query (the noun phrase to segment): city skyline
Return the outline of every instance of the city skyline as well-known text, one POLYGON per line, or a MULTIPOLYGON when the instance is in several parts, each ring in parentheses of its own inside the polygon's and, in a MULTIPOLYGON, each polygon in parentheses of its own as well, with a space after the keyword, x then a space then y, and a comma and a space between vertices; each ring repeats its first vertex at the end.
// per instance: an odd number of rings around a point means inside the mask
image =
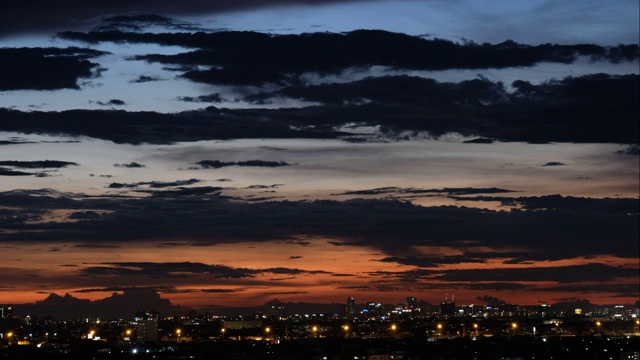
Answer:
POLYGON ((509 303, 528 304, 587 300, 595 304, 632 304, 640 297, 638 125, 638 4, 629 0, 604 5, 596 1, 444 2, 435 1, 254 1, 241 8, 231 2, 144 2, 100 2, 80 8, 75 2, 60 2, 55 10, 39 0, 3 6, 0 43, 0 304, 33 304, 54 294, 95 301, 138 291, 147 294, 147 301, 169 300, 172 305, 196 309, 259 306, 270 301, 328 303, 348 297, 391 303, 409 296, 436 304, 452 293, 462 303, 478 303, 491 298, 509 303))

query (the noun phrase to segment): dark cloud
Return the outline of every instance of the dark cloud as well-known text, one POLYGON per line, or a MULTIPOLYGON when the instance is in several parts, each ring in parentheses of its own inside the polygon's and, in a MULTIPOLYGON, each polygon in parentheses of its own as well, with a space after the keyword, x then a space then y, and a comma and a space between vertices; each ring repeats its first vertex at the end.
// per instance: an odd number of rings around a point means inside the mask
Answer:
POLYGON ((640 155, 640 148, 639 144, 632 144, 625 148, 627 149, 617 151, 616 153, 621 155, 636 156, 640 155))
POLYGON ((506 304, 506 301, 503 300, 493 296, 487 295, 483 295, 485 296, 479 296, 475 299, 483 302, 488 306, 499 307, 506 304))
POLYGON ((520 206, 525 209, 530 210, 547 210, 570 211, 576 209, 588 209, 595 212, 629 214, 636 215, 640 213, 640 206, 637 200, 628 198, 605 198, 599 199, 593 198, 553 195, 547 195, 538 197, 519 197, 515 198, 482 196, 474 197, 463 197, 451 196, 455 199, 469 201, 499 201, 502 206, 520 206))
POLYGON ((225 293, 234 293, 246 291, 246 289, 242 288, 237 288, 229 289, 223 288, 225 289, 216 288, 212 289, 210 288, 208 289, 201 289, 200 291, 204 293, 214 293, 218 294, 225 293))
POLYGON ((111 31, 134 32, 142 32, 146 30, 150 27, 161 27, 167 30, 184 31, 201 31, 203 29, 186 22, 183 22, 163 16, 151 14, 140 14, 138 15, 122 15, 108 16, 101 19, 99 24, 92 28, 91 31, 111 31))
POLYGON ((0 176, 28 176, 35 175, 32 173, 17 171, 13 170, 0 167, 0 176))
POLYGON ((285 162, 257 160, 242 161, 236 162, 228 162, 216 160, 203 160, 195 163, 206 169, 216 169, 220 168, 233 166, 248 167, 276 167, 289 166, 291 165, 285 162))
POLYGON ((187 141, 246 138, 350 138, 355 134, 335 129, 354 123, 379 128, 374 137, 398 140, 409 139, 425 132, 434 137, 454 132, 467 136, 479 136, 503 141, 546 142, 587 142, 633 144, 640 142, 640 125, 637 120, 640 116, 640 75, 614 76, 599 74, 551 81, 531 86, 534 90, 507 92, 503 84, 480 79, 455 83, 439 83, 432 80, 405 76, 372 78, 345 84, 287 87, 280 91, 295 97, 309 100, 335 97, 335 103, 296 109, 252 109, 236 110, 211 108, 174 114, 143 112, 73 110, 60 112, 23 112, 0 108, 0 130, 30 133, 50 133, 89 136, 121 143, 153 143, 162 144, 187 141), (355 96, 362 97, 366 94, 371 101, 363 105, 341 104, 355 96))
POLYGON ((138 162, 130 162, 132 163, 114 164, 114 167, 121 168, 142 168, 146 167, 145 165, 137 163, 138 162))
POLYGON ((306 72, 329 73, 336 74, 348 68, 378 65, 404 69, 424 70, 500 68, 522 66, 531 66, 541 62, 573 63, 580 55, 613 62, 630 61, 638 58, 638 46, 634 44, 610 48, 593 45, 556 45, 546 44, 535 46, 524 45, 509 41, 498 44, 477 44, 470 42, 461 44, 439 39, 429 39, 378 30, 359 30, 346 33, 317 33, 297 35, 274 35, 251 32, 231 32, 163 34, 143 34, 115 31, 83 33, 66 32, 59 35, 64 38, 89 42, 114 41, 125 41, 135 43, 157 43, 165 45, 176 45, 200 49, 191 52, 174 55, 139 55, 135 59, 191 67, 198 65, 209 66, 208 70, 194 69, 184 72, 183 76, 194 81, 217 84, 240 85, 261 85, 265 83, 282 83, 295 82, 298 76, 306 72))
POLYGON ((561 162, 554 161, 552 162, 548 162, 542 165, 543 166, 562 166, 567 165, 561 162))
POLYGON ((637 283, 621 283, 609 282, 607 283, 598 284, 598 286, 594 286, 591 284, 563 284, 560 286, 549 286, 537 287, 536 290, 555 293, 560 292, 573 292, 585 294, 598 293, 602 293, 602 292, 618 294, 618 296, 631 297, 638 297, 640 294, 640 290, 637 283))
POLYGON ((136 291, 159 291, 163 292, 175 290, 175 287, 131 287, 111 286, 113 287, 90 288, 86 289, 82 289, 74 291, 76 293, 84 293, 105 292, 113 292, 136 291))
POLYGON ((436 255, 432 256, 400 256, 388 257, 378 260, 382 262, 393 262, 406 265, 411 265, 421 267, 436 267, 448 264, 471 263, 485 263, 487 262, 485 258, 481 258, 464 256, 457 256, 436 255))
POLYGON ((129 318, 142 308, 147 309, 154 309, 162 314, 173 314, 181 308, 173 306, 169 300, 161 298, 155 289, 142 287, 143 288, 123 288, 121 293, 114 292, 112 295, 106 298, 94 301, 76 298, 68 294, 62 296, 52 293, 46 298, 33 304, 23 304, 15 306, 15 312, 20 313, 42 316, 52 316, 56 319, 69 319, 88 316, 106 318, 129 318))
POLYGON ((225 99, 221 97, 222 96, 218 93, 213 93, 215 94, 204 95, 193 97, 186 96, 184 97, 180 97, 179 100, 186 102, 200 102, 215 103, 219 103, 225 101, 225 99))
MULTIPOLYGON (((198 179, 190 179, 188 180, 180 180, 169 182, 154 181, 148 182, 141 182, 125 184, 126 183, 119 183, 115 182, 108 185, 109 188, 117 189, 120 188, 137 188, 141 186, 147 186, 151 188, 160 188, 175 187, 179 186, 192 185, 202 181, 198 179)), ((127 164, 115 165, 113 166, 120 167, 139 168, 144 166, 136 163, 127 164)))
POLYGON ((11 140, 11 141, 4 140, 0 140, 0 146, 7 145, 13 145, 26 144, 30 144, 34 142, 20 141, 15 141, 11 140))
POLYGON ((97 101, 96 103, 102 106, 123 106, 127 104, 125 101, 118 99, 112 99, 106 102, 101 101, 97 101))
POLYGON ((494 143, 495 140, 490 138, 476 138, 474 139, 468 140, 463 142, 463 143, 480 144, 490 144, 494 143))
POLYGON ((347 191, 343 193, 335 194, 333 195, 375 195, 395 193, 400 194, 430 194, 463 195, 480 194, 503 193, 515 192, 512 190, 503 189, 492 187, 494 188, 454 188, 432 189, 408 188, 386 187, 364 190, 347 191))
POLYGON ((184 187, 179 187, 174 189, 168 190, 134 190, 137 192, 142 192, 150 194, 155 197, 163 197, 167 198, 178 197, 187 196, 185 197, 202 196, 206 196, 219 197, 220 191, 224 189, 220 187, 206 186, 200 187, 192 187, 188 188, 184 187))
POLYGON ((102 244, 82 243, 84 244, 76 244, 71 247, 80 248, 88 248, 95 249, 114 248, 121 248, 121 246, 112 245, 102 244))
POLYGON ((17 168, 33 169, 52 168, 63 168, 69 166, 78 166, 79 164, 72 162, 61 161, 53 160, 46 160, 42 161, 0 161, 0 166, 5 166, 17 168))
POLYGON ((290 256, 289 259, 299 259, 303 258, 303 256, 290 256))
POLYGON ((17 131, 27 133, 82 135, 108 140, 118 143, 139 144, 143 143, 168 144, 176 142, 221 139, 252 138, 334 138, 347 134, 327 127, 309 127, 302 121, 287 117, 277 116, 269 120, 262 111, 246 110, 226 110, 222 112, 217 109, 208 108, 201 111, 194 111, 175 114, 165 114, 149 112, 128 112, 120 110, 71 110, 59 112, 21 112, 0 107, 0 131, 17 131))
MULTIPOLYGON (((638 268, 617 267, 599 263, 588 263, 590 264, 549 267, 470 269, 436 270, 419 269, 400 272, 376 272, 375 275, 387 276, 405 281, 414 281, 418 279, 451 282, 473 282, 477 281, 498 282, 543 282, 550 281, 561 284, 617 281, 621 278, 633 279, 637 277, 638 268)), ((595 288, 600 285, 589 284, 595 288)))
POLYGON ((88 220, 92 220, 99 219, 101 215, 97 212, 93 211, 77 211, 79 212, 74 212, 69 215, 69 219, 88 220))
POLYGON ((132 83, 143 83, 147 82, 158 81, 162 80, 161 78, 154 76, 144 75, 142 75, 138 77, 137 78, 130 81, 132 83))
POLYGON ((214 278, 227 278, 232 279, 251 278, 257 275, 262 274, 295 275, 308 274, 330 274, 329 272, 318 270, 305 270, 281 267, 260 269, 238 268, 215 264, 211 265, 202 263, 184 262, 153 263, 151 262, 116 262, 112 263, 104 263, 97 266, 90 266, 79 270, 80 274, 84 276, 98 277, 113 276, 139 276, 155 278, 181 278, 206 276, 214 278))
POLYGON ((242 9, 292 4, 324 4, 334 2, 338 0, 247 0, 243 1, 227 0, 206 1, 194 0, 182 0, 178 2, 171 0, 94 0, 90 3, 73 0, 60 0, 54 3, 44 0, 26 0, 21 2, 11 1, 3 2, 0 6, 0 36, 12 33, 28 32, 29 33, 73 28, 82 29, 93 24, 99 29, 121 29, 131 31, 143 30, 149 26, 162 26, 175 31, 192 31, 197 29, 190 24, 169 19, 163 16, 181 14, 186 15, 223 12, 242 9), (97 25, 94 20, 106 14, 127 14, 125 15, 110 15, 102 18, 97 25), (160 14, 160 16, 146 14, 160 14))
POLYGON ((91 62, 87 59, 106 54, 105 52, 89 49, 71 47, 66 49, 54 48, 0 48, 0 90, 50 90, 67 88, 72 89, 79 89, 78 79, 93 77, 99 69, 98 64, 91 62))
MULTIPOLYGON (((308 237, 331 238, 330 244, 341 246, 356 245, 376 248, 399 261, 420 260, 402 257, 415 256, 412 249, 416 246, 433 247, 483 247, 490 249, 486 256, 470 251, 461 258, 486 259, 490 257, 516 262, 570 259, 595 255, 611 255, 627 258, 637 256, 639 231, 638 199, 588 199, 557 197, 534 197, 509 200, 522 202, 531 209, 502 211, 451 206, 423 207, 404 202, 387 200, 301 201, 245 202, 239 199, 230 199, 217 195, 218 188, 203 188, 167 190, 160 189, 150 197, 93 197, 80 194, 63 194, 50 190, 18 190, 0 193, 0 203, 12 210, 0 218, 0 227, 7 231, 0 233, 0 241, 37 241, 73 239, 87 243, 103 243, 116 244, 121 241, 140 240, 171 241, 178 236, 182 239, 208 245, 233 241, 303 241, 308 237), (61 210, 101 212, 100 218, 73 222, 31 221, 45 217, 49 211, 61 210)), ((496 197, 486 201, 499 201, 496 197)))

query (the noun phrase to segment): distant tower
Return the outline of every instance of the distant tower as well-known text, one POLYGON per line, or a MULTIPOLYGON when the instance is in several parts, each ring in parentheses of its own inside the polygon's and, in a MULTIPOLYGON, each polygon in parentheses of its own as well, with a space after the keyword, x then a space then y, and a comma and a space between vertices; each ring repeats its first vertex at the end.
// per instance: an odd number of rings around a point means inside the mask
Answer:
POLYGON ((411 296, 406 298, 407 306, 408 309, 413 310, 417 308, 417 301, 415 297, 414 297, 411 296))
POLYGON ((355 302, 354 298, 350 297, 348 297, 347 300, 346 309, 346 313, 351 315, 355 314, 355 302))
POLYGON ((10 305, 0 305, 0 318, 4 319, 13 317, 12 306, 10 305))
POLYGON ((448 293, 445 297, 445 302, 441 303, 440 308, 440 314, 446 316, 451 315, 455 315, 456 311, 456 307, 454 301, 455 295, 453 296, 451 301, 448 300, 448 293))

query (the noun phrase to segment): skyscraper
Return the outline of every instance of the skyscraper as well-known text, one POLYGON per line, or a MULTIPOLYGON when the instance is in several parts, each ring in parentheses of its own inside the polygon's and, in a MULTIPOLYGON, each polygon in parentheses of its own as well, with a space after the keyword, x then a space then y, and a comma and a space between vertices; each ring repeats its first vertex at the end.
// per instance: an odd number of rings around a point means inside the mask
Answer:
POLYGON ((356 314, 355 313, 355 302, 354 298, 350 297, 348 297, 347 300, 346 309, 346 313, 350 315, 356 314))
POLYGON ((158 342, 158 312, 144 312, 136 312, 135 322, 136 340, 137 343, 154 342, 158 342))

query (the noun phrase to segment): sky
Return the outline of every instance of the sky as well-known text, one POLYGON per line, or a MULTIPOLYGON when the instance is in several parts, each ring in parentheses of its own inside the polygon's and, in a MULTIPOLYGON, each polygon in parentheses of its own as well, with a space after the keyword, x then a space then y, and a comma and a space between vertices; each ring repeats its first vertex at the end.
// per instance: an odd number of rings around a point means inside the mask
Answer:
POLYGON ((141 306, 216 312, 232 306, 259 306, 275 299, 287 303, 342 303, 352 296, 358 302, 403 303, 408 295, 435 304, 455 294, 457 304, 531 304, 586 300, 596 304, 631 304, 639 299, 639 100, 638 5, 636 1, 344 1, 208 1, 93 1, 90 6, 73 1, 49 2, 30 0, 0 6, 0 304, 23 304, 23 311, 66 313, 62 308, 99 312, 100 305, 141 306))

